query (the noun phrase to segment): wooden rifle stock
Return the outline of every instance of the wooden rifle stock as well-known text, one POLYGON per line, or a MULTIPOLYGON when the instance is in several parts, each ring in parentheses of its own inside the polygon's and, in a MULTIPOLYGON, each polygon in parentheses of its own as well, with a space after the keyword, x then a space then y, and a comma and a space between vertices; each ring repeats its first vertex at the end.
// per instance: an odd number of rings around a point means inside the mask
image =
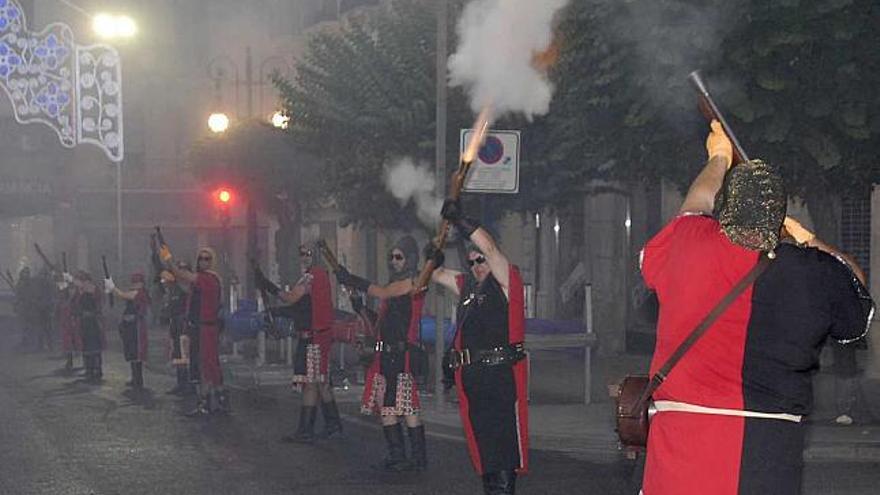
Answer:
MULTIPOLYGON (((459 199, 468 172, 472 164, 473 160, 461 160, 457 171, 453 178, 449 193, 449 199, 455 200, 459 199)), ((414 292, 418 293, 426 290, 429 282, 433 273, 436 268, 432 259, 427 259, 417 279, 414 292)), ((442 251, 445 247, 450 225, 448 220, 443 219, 440 224, 439 230, 437 236, 431 241, 436 249, 442 251)))
POLYGON ((734 134, 732 129, 711 96, 705 83, 699 71, 693 71, 688 76, 689 81, 697 91, 699 95, 699 104, 701 111, 709 121, 716 120, 720 122, 724 131, 732 144, 733 152, 733 165, 750 161, 744 149, 734 134))
POLYGON ((336 272, 340 269, 340 265, 336 256, 329 248, 329 247, 324 239, 320 239, 317 241, 317 245, 322 255, 327 263, 330 267, 333 272, 336 272))
MULTIPOLYGON (((106 259, 106 256, 102 255, 101 258, 102 262, 102 266, 105 280, 110 278, 110 274, 106 259)), ((114 300, 112 292, 107 294, 108 303, 111 308, 114 306, 114 300)))
MULTIPOLYGON (((267 320, 270 326, 274 328, 275 324, 275 320, 271 310, 268 305, 269 303, 269 298, 267 292, 261 283, 259 284, 258 291, 263 302, 264 310, 265 311, 267 320)), ((251 258, 250 262, 256 278, 265 278, 259 265, 259 264, 255 258, 251 258)))

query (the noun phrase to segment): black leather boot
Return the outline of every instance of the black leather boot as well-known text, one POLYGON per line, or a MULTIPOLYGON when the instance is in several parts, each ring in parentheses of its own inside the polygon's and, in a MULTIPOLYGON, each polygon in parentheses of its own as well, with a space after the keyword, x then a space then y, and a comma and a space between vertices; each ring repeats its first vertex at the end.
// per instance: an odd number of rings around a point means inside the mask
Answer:
POLYGON ((188 369, 184 366, 177 366, 176 369, 177 381, 174 387, 166 392, 167 395, 175 395, 182 396, 188 393, 190 386, 188 378, 188 369))
POLYGON ((103 378, 102 363, 102 354, 97 354, 94 358, 96 380, 100 382, 103 378))
POLYGON ((425 429, 424 425, 420 425, 414 428, 410 427, 407 428, 410 440, 411 454, 412 469, 416 471, 424 471, 427 467, 426 443, 425 434, 425 429))
POLYGON ((66 352, 65 370, 70 372, 73 368, 73 354, 72 352, 68 352, 67 354, 66 352))
POLYGON ((487 473, 483 475, 483 483, 485 495, 515 495, 516 472, 512 470, 505 470, 492 473, 487 473))
POLYGON ((216 392, 216 412, 220 414, 224 414, 226 415, 231 414, 231 404, 228 393, 227 389, 222 389, 216 392))
POLYGON ((291 435, 286 435, 282 437, 282 441, 293 443, 300 443, 309 444, 313 443, 315 438, 314 431, 314 426, 317 414, 317 406, 302 406, 299 418, 299 424, 296 432, 291 435))
POLYGON ((341 436, 343 431, 343 427, 337 405, 334 399, 333 401, 321 402, 321 409, 324 422, 324 431, 322 436, 325 438, 333 438, 341 436))
POLYGON ((402 424, 398 423, 393 425, 383 426, 383 431, 387 446, 388 454, 379 467, 384 471, 399 472, 408 470, 412 467, 406 459, 403 429, 402 424))
POLYGON ((204 396, 200 395, 197 402, 196 407, 192 410, 186 413, 185 416, 193 418, 207 417, 210 413, 209 404, 209 396, 204 396))
POLYGON ((131 380, 126 383, 127 386, 130 386, 136 389, 140 389, 143 388, 143 372, 142 363, 138 361, 130 361, 131 375, 131 380))

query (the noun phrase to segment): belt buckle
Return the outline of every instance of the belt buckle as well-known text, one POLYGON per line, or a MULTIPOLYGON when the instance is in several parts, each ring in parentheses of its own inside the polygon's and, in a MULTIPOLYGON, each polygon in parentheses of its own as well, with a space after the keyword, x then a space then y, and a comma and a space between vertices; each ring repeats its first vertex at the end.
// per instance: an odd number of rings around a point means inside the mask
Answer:
POLYGON ((467 365, 471 364, 471 360, 470 353, 468 349, 461 350, 463 351, 453 350, 451 357, 451 366, 453 369, 457 369, 467 365))
POLYGON ((376 341, 374 348, 375 352, 382 352, 384 348, 384 342, 382 341, 376 341))

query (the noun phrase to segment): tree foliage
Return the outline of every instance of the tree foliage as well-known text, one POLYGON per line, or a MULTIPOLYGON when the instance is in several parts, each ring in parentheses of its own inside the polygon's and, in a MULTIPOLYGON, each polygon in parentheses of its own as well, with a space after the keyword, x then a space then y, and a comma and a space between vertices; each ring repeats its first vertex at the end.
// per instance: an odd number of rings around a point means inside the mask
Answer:
MULTIPOLYGON (((684 187, 701 167, 706 123, 696 109, 696 96, 685 80, 690 71, 701 68, 717 100, 751 156, 767 159, 781 169, 791 190, 821 210, 830 193, 877 182, 880 121, 880 71, 872 49, 878 45, 878 3, 872 0, 573 0, 559 16, 556 28, 560 57, 549 75, 557 90, 549 114, 530 123, 511 117, 496 127, 523 129, 521 195, 491 200, 504 208, 531 209, 567 203, 595 179, 654 182, 664 177, 684 187)), ((431 1, 397 0, 368 19, 313 36, 293 81, 277 80, 292 120, 290 135, 297 144, 322 159, 321 191, 334 198, 349 221, 401 226, 414 223, 411 213, 401 209, 381 183, 381 166, 396 155, 432 160, 434 134, 436 25, 431 1)), ((450 91, 448 132, 451 143, 472 118, 460 91, 450 91)), ((457 145, 447 148, 449 163, 456 163, 457 145)), ((454 0, 450 15, 454 21, 463 2, 454 0)))

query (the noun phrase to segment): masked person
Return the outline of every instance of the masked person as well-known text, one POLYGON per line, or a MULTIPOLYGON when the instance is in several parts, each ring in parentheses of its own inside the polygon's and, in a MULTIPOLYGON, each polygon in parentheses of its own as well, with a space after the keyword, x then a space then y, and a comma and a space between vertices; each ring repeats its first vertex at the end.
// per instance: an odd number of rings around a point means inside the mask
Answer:
MULTIPOLYGON (((485 494, 514 494, 517 475, 528 471, 528 416, 526 391, 527 377, 524 342, 525 328, 523 284, 519 271, 500 250, 491 235, 475 221, 466 217, 459 202, 447 199, 444 203, 442 214, 458 231, 461 237, 474 243, 467 250, 469 272, 463 273, 441 267, 433 272, 432 280, 444 286, 459 298, 457 310, 457 329, 453 342, 452 365, 455 369, 455 381, 458 393, 460 414, 473 466, 482 479, 485 494)), ((442 253, 433 250, 429 255, 437 267, 443 264, 442 253)))
POLYGON ((72 308, 72 314, 76 320, 82 343, 82 355, 85 371, 85 380, 90 383, 99 383, 103 378, 102 365, 102 353, 104 345, 104 339, 102 325, 101 303, 102 295, 93 281, 91 275, 84 271, 79 271, 74 278, 73 284, 76 288, 76 292, 73 297, 72 308))
POLYGON ((653 375, 713 307, 765 256, 771 260, 755 282, 737 297, 680 360, 653 395, 657 412, 651 420, 643 485, 644 495, 755 494, 793 495, 801 493, 805 425, 803 419, 812 409, 812 375, 819 365, 819 351, 827 336, 849 343, 865 335, 873 306, 864 285, 863 273, 853 262, 785 216, 787 200, 779 174, 758 159, 732 167, 732 146, 719 123, 714 122, 706 143, 709 160, 690 188, 678 216, 649 241, 643 250, 642 273, 647 286, 656 290, 660 302, 656 347, 650 370, 653 375), (781 231, 794 236, 780 241, 781 231))
POLYGON ((257 283, 261 288, 278 297, 289 305, 284 310, 293 316, 295 329, 298 334, 298 341, 294 362, 293 384, 301 387, 303 401, 300 412, 298 428, 293 434, 282 437, 283 442, 311 443, 315 440, 314 428, 319 400, 324 422, 324 438, 340 435, 343 429, 341 420, 329 380, 329 359, 333 341, 330 329, 333 319, 333 307, 329 277, 325 269, 315 264, 315 251, 304 244, 298 248, 302 275, 290 291, 284 291, 267 279, 261 272, 257 271, 257 283))
POLYGON ((339 283, 356 289, 381 300, 376 327, 376 340, 374 358, 367 371, 361 409, 364 414, 377 414, 381 417, 388 453, 381 467, 386 470, 399 471, 410 469, 423 470, 427 467, 425 432, 424 427, 419 418, 420 407, 419 396, 413 371, 414 352, 418 352, 420 321, 425 298, 423 293, 414 294, 418 269, 419 256, 417 242, 410 236, 404 236, 390 249, 388 258, 390 282, 383 286, 374 284, 341 268, 336 274, 339 283), (405 453, 405 443, 401 419, 406 423, 411 448, 412 460, 408 460, 405 453))
POLYGON ((126 384, 136 389, 143 389, 143 364, 147 358, 148 345, 147 324, 146 317, 150 302, 146 289, 145 278, 142 273, 133 273, 130 278, 130 286, 128 290, 121 290, 117 288, 112 278, 106 278, 104 282, 106 293, 114 295, 125 301, 125 307, 122 314, 119 329, 125 360, 130 363, 131 373, 131 380, 126 384))
POLYGON ((171 251, 164 244, 160 249, 160 258, 170 270, 176 280, 191 287, 187 301, 187 313, 193 338, 191 359, 197 362, 199 378, 197 403, 195 409, 186 414, 191 417, 202 417, 212 413, 228 413, 232 411, 227 391, 224 386, 219 356, 219 341, 222 293, 221 279, 215 270, 218 260, 215 251, 208 247, 200 248, 197 253, 196 272, 191 271, 173 261, 171 251))

